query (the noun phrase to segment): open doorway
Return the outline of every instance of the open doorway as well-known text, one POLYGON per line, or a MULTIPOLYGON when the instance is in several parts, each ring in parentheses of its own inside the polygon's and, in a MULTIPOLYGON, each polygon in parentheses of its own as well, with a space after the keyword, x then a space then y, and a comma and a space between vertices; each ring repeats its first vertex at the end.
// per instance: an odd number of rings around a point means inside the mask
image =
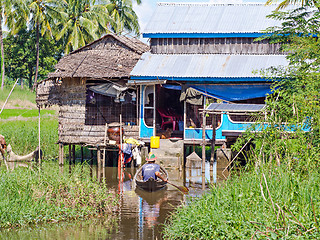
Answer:
POLYGON ((181 90, 181 86, 168 84, 164 84, 162 85, 157 85, 156 88, 156 131, 157 135, 162 138, 183 137, 183 126, 184 128, 183 119, 183 104, 180 100, 181 90))

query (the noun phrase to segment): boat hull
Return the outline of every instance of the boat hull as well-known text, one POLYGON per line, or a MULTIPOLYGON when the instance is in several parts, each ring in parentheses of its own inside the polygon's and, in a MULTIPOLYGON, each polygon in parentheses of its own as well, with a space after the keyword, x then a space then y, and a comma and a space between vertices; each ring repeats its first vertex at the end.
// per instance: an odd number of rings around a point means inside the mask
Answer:
MULTIPOLYGON (((143 181, 142 178, 142 167, 138 169, 135 175, 134 179, 136 187, 137 188, 138 188, 145 191, 152 192, 158 191, 167 187, 167 182, 165 182, 160 179, 155 180, 155 179, 151 177, 147 181, 143 181)), ((161 167, 160 168, 160 172, 164 178, 168 179, 168 175, 165 169, 161 167)))

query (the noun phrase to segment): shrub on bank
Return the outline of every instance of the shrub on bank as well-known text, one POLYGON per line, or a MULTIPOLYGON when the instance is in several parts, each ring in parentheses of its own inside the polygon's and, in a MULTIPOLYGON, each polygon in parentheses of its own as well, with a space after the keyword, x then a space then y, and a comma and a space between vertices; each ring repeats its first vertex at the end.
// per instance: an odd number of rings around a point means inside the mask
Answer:
POLYGON ((315 239, 320 238, 319 226, 320 204, 320 178, 319 173, 315 171, 311 172, 306 176, 291 173, 287 171, 275 170, 274 172, 262 174, 250 173, 242 173, 241 176, 234 176, 224 184, 220 186, 213 187, 210 192, 198 199, 185 206, 179 208, 168 220, 164 232, 164 239, 267 239, 277 239, 281 238, 290 239, 315 239))
POLYGON ((12 171, 8 172, 2 163, 0 170, 0 196, 0 228, 16 227, 33 223, 50 222, 55 222, 70 219, 75 219, 101 215, 111 215, 116 205, 116 197, 106 187, 91 179, 88 169, 80 166, 74 168, 70 174, 67 170, 60 172, 56 164, 44 162, 40 170, 36 168, 32 169, 19 167, 12 171))

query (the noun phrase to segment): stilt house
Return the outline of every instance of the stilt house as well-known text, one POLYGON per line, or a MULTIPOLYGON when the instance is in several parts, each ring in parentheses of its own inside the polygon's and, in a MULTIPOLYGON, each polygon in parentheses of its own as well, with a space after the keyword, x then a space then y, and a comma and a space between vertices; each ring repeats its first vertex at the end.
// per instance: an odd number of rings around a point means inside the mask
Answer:
POLYGON ((205 125, 200 112, 210 103, 237 103, 264 104, 266 95, 271 93, 270 84, 258 71, 272 66, 287 65, 286 55, 279 51, 280 44, 272 44, 267 40, 255 41, 256 38, 263 35, 262 31, 269 27, 278 25, 282 23, 266 17, 277 7, 275 5, 267 6, 260 4, 226 4, 182 3, 160 3, 143 33, 143 37, 150 39, 150 51, 143 54, 131 73, 131 79, 129 83, 135 86, 140 86, 140 131, 139 136, 146 141, 152 136, 164 131, 168 128, 174 129, 171 137, 177 137, 183 139, 184 145, 201 143, 204 135, 207 142, 212 138, 213 126, 215 126, 216 134, 216 144, 223 144, 237 136, 247 128, 253 120, 247 115, 237 113, 233 114, 227 110, 221 111, 212 122, 212 114, 205 118, 205 125), (202 129, 203 125, 207 126, 204 134, 202 129))
POLYGON ((143 53, 150 49, 147 45, 136 39, 110 34, 108 34, 103 37, 83 47, 72 52, 61 59, 55 67, 56 71, 48 75, 48 79, 39 83, 37 90, 37 103, 39 107, 55 104, 59 105, 59 143, 62 145, 85 145, 94 146, 104 143, 105 139, 106 125, 115 122, 119 122, 119 115, 122 114, 122 120, 125 125, 124 130, 126 136, 138 137, 137 93, 135 87, 128 88, 126 84, 133 68, 143 53))

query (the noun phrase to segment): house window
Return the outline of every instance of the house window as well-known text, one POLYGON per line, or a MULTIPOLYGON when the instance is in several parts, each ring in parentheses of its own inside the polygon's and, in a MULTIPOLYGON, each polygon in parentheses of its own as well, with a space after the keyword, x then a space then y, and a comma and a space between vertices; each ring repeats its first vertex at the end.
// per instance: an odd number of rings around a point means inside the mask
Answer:
POLYGON ((230 114, 228 115, 231 121, 234 122, 240 122, 238 123, 245 122, 255 122, 256 118, 255 116, 246 114, 241 115, 237 114, 238 115, 232 114, 230 114))
POLYGON ((146 126, 151 127, 153 127, 154 111, 154 86, 146 86, 144 93, 144 119, 146 126))
POLYGON ((122 113, 122 122, 127 124, 128 122, 131 125, 137 125, 137 116, 136 101, 132 101, 135 99, 121 99, 123 101, 118 101, 113 97, 106 96, 99 94, 93 92, 87 89, 86 107, 86 111, 85 124, 88 125, 105 125, 105 123, 120 122, 120 113, 122 113))
POLYGON ((201 128, 202 119, 200 113, 200 109, 204 108, 203 107, 202 105, 195 105, 187 103, 186 104, 186 127, 189 128, 201 128))
MULTIPOLYGON (((220 114, 215 114, 215 121, 214 125, 216 129, 217 128, 221 125, 222 119, 222 115, 220 114)), ((213 114, 207 114, 206 119, 206 128, 212 128, 212 122, 213 114)))

